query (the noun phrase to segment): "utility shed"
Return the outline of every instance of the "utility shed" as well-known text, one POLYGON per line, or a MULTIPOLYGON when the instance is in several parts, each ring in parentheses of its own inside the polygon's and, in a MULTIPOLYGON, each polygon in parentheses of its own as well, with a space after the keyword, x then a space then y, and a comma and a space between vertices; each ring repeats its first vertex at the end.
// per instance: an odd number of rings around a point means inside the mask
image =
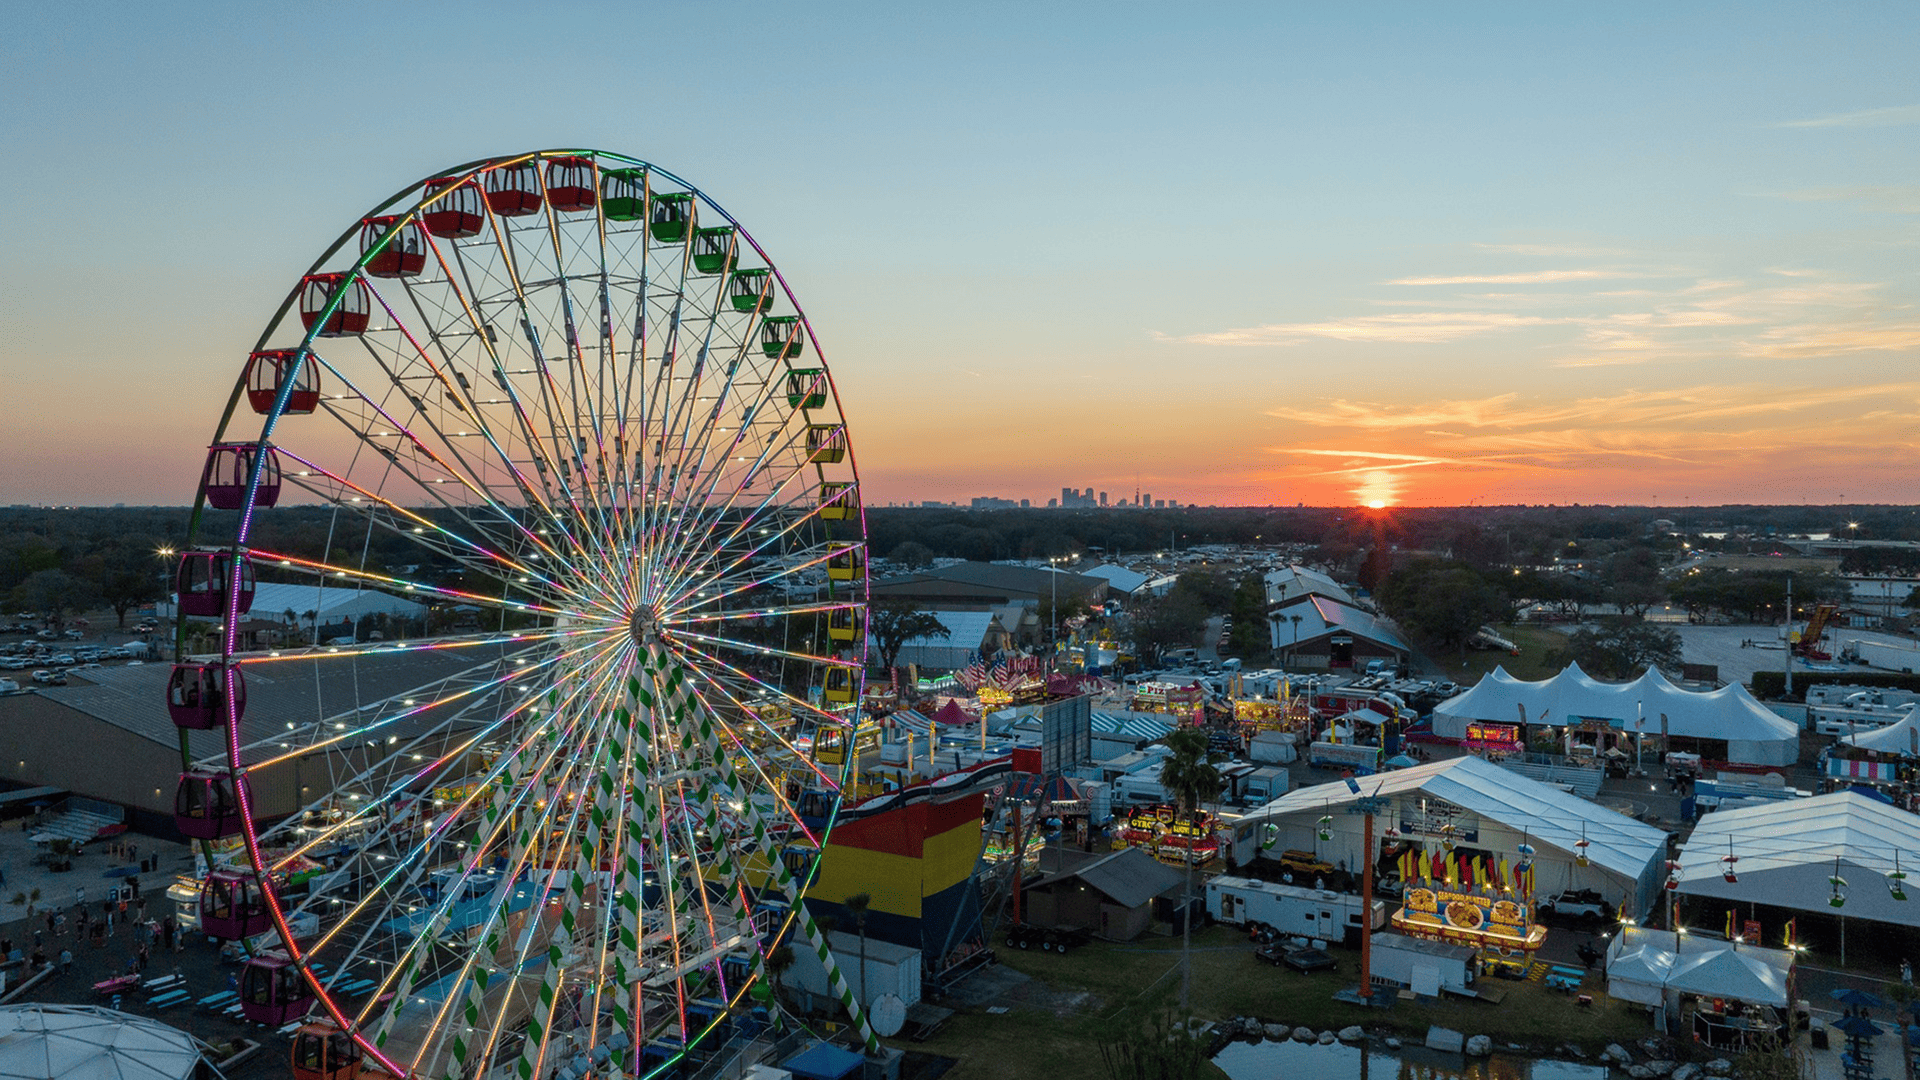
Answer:
MULTIPOLYGON (((1153 901, 1169 894, 1176 899, 1186 880, 1179 870, 1158 862, 1140 848, 1126 848, 1116 852, 1077 861, 1063 861, 1059 868, 1024 887, 1024 920, 1041 927, 1087 930, 1107 940, 1130 941, 1146 931, 1153 920, 1153 901)), ((1069 858, 1080 853, 1049 848, 1069 858)))
MULTIPOLYGON (((893 994, 909 1006, 921 1000, 923 950, 876 939, 870 933, 865 942, 865 986, 862 980, 861 942, 858 934, 836 931, 828 934, 828 943, 836 964, 863 1009, 868 1009, 874 999, 884 994, 893 994)), ((824 967, 815 951, 799 947, 794 951, 795 959, 786 981, 795 988, 829 1000, 833 997, 824 967)))
POLYGON ((1472 947, 1422 939, 1393 933, 1380 933, 1372 936, 1371 973, 1374 980, 1412 989, 1417 993, 1432 995, 1441 990, 1466 991, 1474 980, 1477 954, 1472 947))

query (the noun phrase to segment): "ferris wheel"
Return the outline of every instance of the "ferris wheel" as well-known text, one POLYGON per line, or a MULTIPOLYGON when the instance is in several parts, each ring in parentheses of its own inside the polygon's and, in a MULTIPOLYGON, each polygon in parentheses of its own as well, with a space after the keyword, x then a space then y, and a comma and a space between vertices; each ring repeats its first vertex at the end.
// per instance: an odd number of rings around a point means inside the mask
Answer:
POLYGON ((248 1019, 277 1026, 315 1020, 295 1037, 295 1075, 312 1078, 650 1075, 679 1067, 774 1012, 766 959, 784 942, 819 958, 861 1032, 868 1028, 801 900, 846 788, 866 648, 866 532, 846 422, 819 344, 782 275, 748 232, 704 192, 644 161, 598 151, 553 150, 471 162, 410 185, 345 232, 300 279, 247 356, 210 444, 177 584, 181 628, 167 698, 183 752, 175 822, 208 856, 198 910, 203 931, 245 945, 240 1002, 248 1019))

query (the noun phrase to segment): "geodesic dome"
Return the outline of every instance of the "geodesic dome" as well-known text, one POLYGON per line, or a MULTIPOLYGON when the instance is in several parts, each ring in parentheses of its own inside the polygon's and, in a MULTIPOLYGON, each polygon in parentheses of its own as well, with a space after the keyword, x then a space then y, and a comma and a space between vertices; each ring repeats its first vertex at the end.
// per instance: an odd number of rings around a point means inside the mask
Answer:
POLYGON ((217 1075, 209 1067, 200 1073, 195 1070, 204 1057, 200 1043, 187 1032, 153 1020, 99 1007, 49 1004, 28 1004, 0 1007, 0 1080, 191 1080, 198 1075, 217 1075))

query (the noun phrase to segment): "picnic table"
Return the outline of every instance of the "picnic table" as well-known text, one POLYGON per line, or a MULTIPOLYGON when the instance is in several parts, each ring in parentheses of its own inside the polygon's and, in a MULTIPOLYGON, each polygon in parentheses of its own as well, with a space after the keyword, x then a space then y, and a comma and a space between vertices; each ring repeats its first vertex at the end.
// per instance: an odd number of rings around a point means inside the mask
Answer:
POLYGON ((106 995, 118 993, 138 987, 141 982, 141 976, 137 974, 126 974, 95 983, 93 988, 98 994, 106 995))

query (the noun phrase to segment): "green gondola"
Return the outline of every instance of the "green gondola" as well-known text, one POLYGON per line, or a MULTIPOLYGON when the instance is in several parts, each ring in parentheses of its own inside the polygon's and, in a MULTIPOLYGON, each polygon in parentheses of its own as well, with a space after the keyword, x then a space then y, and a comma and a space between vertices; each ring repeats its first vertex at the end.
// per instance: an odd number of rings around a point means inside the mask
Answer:
POLYGON ((667 193, 652 197, 650 232, 654 240, 661 243, 684 243, 693 224, 695 213, 692 193, 667 193))
POLYGON ((762 326, 761 339, 764 356, 792 359, 803 355, 805 335, 797 316, 777 316, 765 319, 762 326))
POLYGON ((633 221, 646 219, 647 211, 647 193, 648 183, 646 170, 641 168, 603 170, 601 203, 605 218, 614 221, 633 221))
POLYGON ((791 369, 787 374, 787 399, 793 408, 816 409, 824 407, 826 400, 827 381, 823 369, 791 369))
POLYGON ((729 226, 697 229, 694 239, 693 261, 696 271, 703 274, 722 274, 731 269, 736 259, 735 230, 729 226))
POLYGON ((729 291, 732 306, 736 311, 748 313, 767 310, 772 305, 773 295, 770 270, 764 268, 738 270, 730 280, 729 291))

